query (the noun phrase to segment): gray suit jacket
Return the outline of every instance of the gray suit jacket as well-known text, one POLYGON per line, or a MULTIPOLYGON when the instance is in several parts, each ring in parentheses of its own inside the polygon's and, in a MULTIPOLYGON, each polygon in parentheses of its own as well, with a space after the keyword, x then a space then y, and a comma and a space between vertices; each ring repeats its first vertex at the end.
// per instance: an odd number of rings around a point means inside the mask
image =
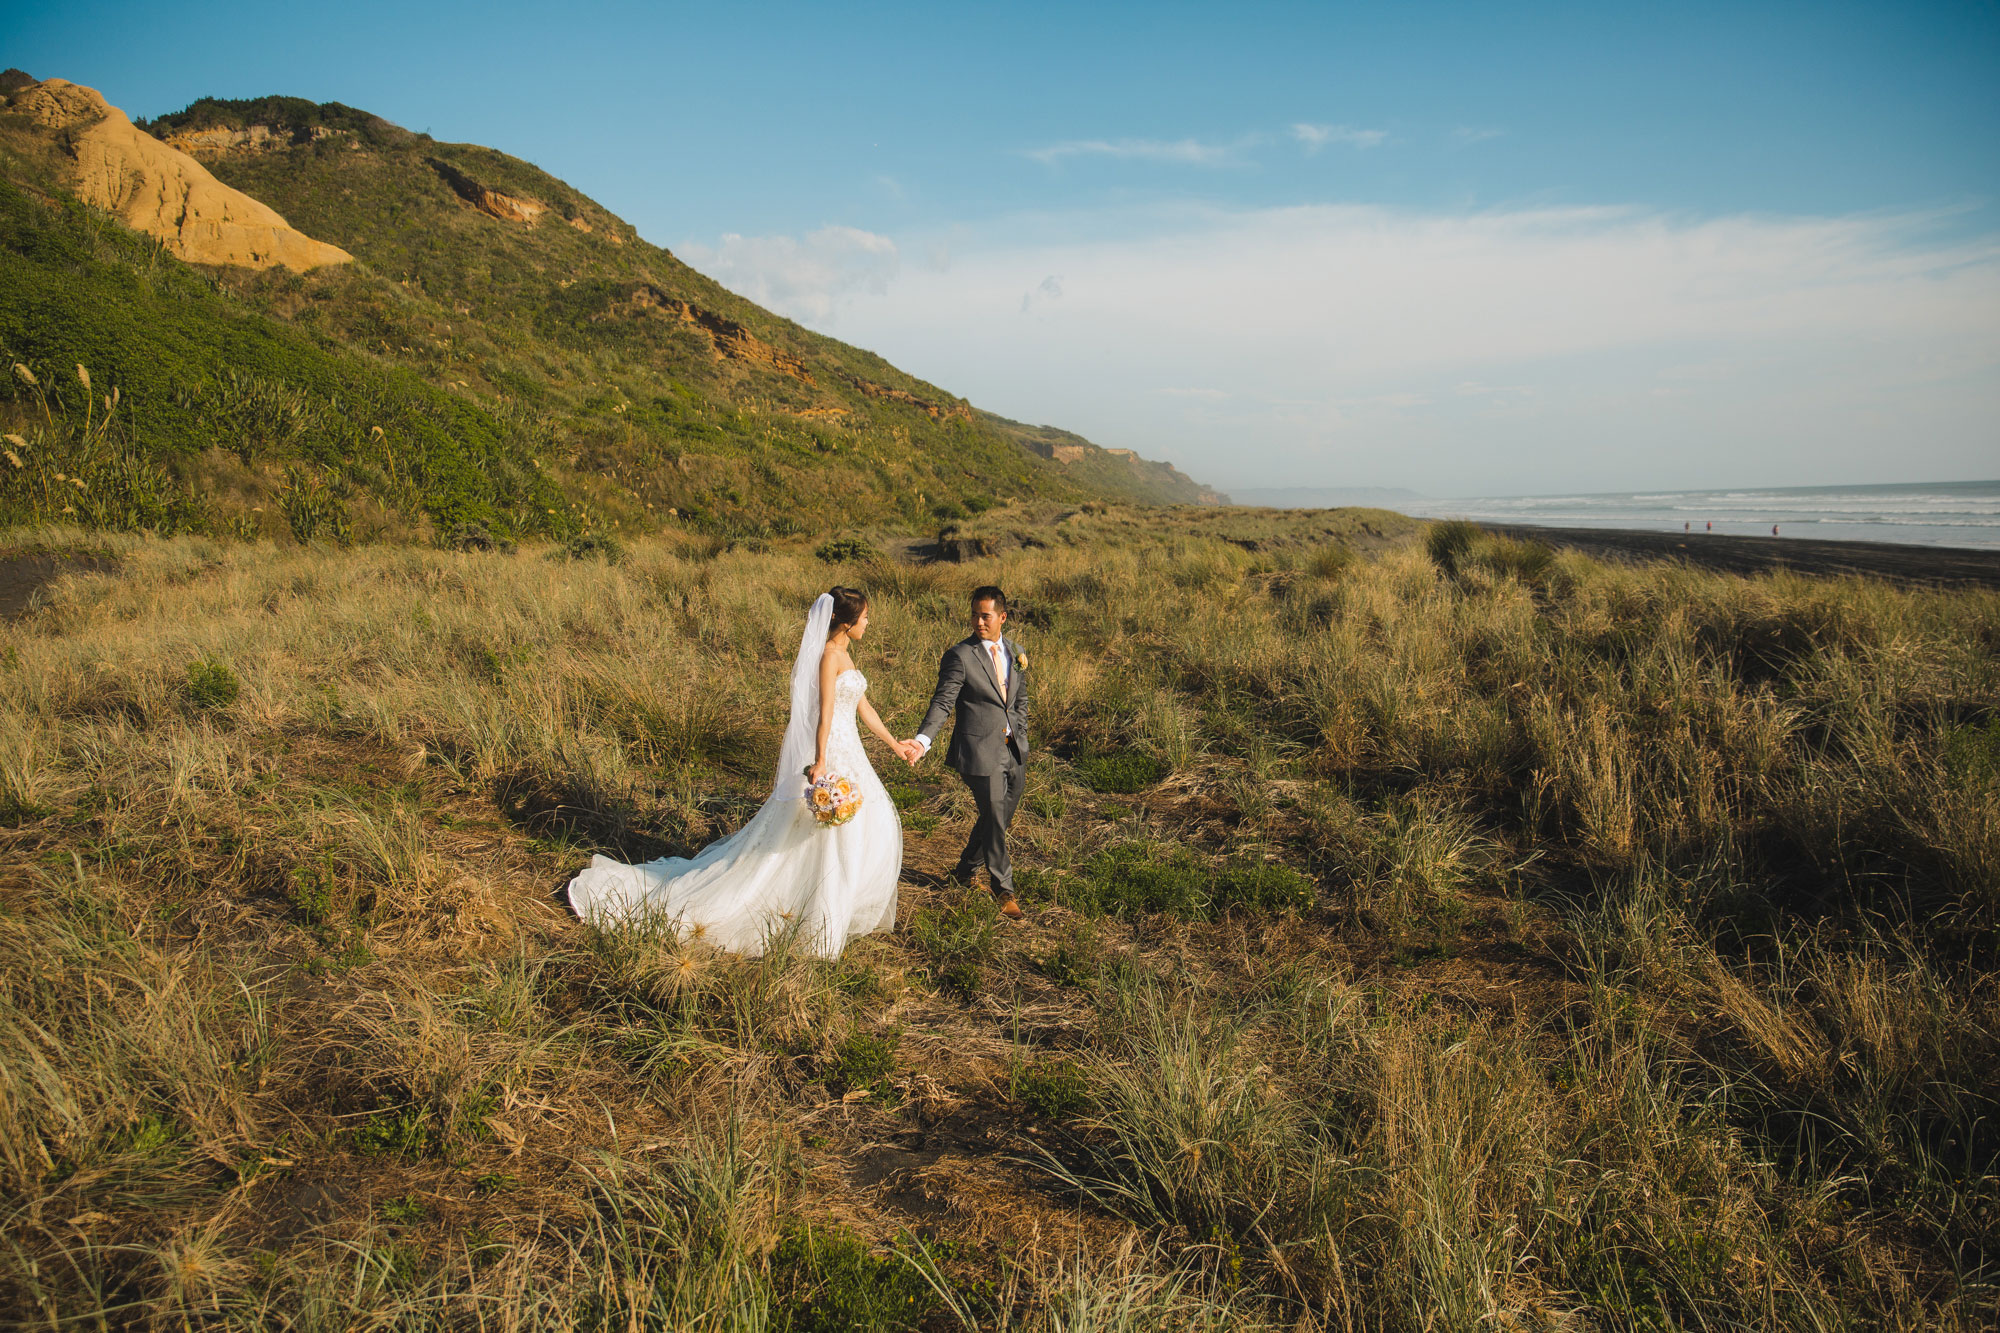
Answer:
POLYGON ((1003 635, 1001 642, 1009 660, 1009 676, 1004 695, 984 644, 975 635, 951 646, 942 657, 936 690, 918 733, 935 741, 947 715, 956 713, 953 732, 946 758, 947 765, 963 775, 985 775, 1003 771, 1011 762, 1024 762, 1028 751, 1028 692, 1016 645, 1003 635))

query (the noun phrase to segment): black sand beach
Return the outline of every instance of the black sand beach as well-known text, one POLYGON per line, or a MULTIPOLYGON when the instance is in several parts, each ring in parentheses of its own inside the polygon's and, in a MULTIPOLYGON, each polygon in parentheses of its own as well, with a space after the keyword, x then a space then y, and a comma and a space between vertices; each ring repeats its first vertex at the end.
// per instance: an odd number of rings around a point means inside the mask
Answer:
POLYGON ((1904 582, 1946 586, 2000 588, 2000 552, 1902 544, 1756 536, 1726 536, 1704 533, 1677 534, 1629 530, 1480 525, 1487 530, 1519 539, 1538 540, 1604 558, 1627 560, 1681 559, 1704 567, 1749 575, 1787 568, 1803 574, 1873 576, 1904 582))

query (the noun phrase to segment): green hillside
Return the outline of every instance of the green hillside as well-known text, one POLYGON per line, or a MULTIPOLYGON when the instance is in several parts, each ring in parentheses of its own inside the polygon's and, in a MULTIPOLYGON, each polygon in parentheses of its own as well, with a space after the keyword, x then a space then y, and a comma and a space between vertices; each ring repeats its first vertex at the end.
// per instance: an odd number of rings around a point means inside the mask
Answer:
POLYGON ((1146 460, 1129 451, 1102 447, 1078 434, 1050 426, 1032 426, 980 410, 978 419, 1029 451, 1062 464, 1070 479, 1084 486, 1100 489, 1140 503, 1169 504, 1194 503, 1225 504, 1229 498, 1191 479, 1169 463, 1146 460))
POLYGON ((1011 499, 1196 502, 1206 490, 1170 468, 1094 448, 1086 461, 1058 459, 944 390, 908 376, 875 355, 808 331, 722 289, 570 187, 529 164, 482 147, 439 143, 343 105, 268 98, 238 102, 204 100, 141 127, 198 158, 221 180, 276 208, 299 230, 353 253, 356 263, 304 273, 195 268, 65 196, 61 141, 0 110, 0 350, 35 379, 14 378, 9 419, 31 453, 0 486, 0 505, 12 519, 74 516, 110 525, 439 536, 476 524, 502 535, 695 525, 729 535, 787 535, 886 523, 914 526, 1011 499), (106 429, 100 399, 111 386, 122 394, 106 429), (72 381, 80 364, 96 379, 91 395, 72 381), (87 481, 64 492, 54 473, 87 481))

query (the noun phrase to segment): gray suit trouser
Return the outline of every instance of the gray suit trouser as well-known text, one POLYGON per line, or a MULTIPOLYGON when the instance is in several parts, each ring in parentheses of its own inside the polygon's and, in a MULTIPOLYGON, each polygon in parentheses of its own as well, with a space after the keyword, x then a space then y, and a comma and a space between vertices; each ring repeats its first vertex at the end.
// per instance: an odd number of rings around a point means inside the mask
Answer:
POLYGON ((956 870, 957 878, 970 880, 982 863, 986 867, 992 888, 1011 897, 1013 891, 1011 864, 1005 840, 1022 793, 1025 767, 1010 743, 1002 769, 989 774, 960 774, 974 798, 978 816, 956 870))

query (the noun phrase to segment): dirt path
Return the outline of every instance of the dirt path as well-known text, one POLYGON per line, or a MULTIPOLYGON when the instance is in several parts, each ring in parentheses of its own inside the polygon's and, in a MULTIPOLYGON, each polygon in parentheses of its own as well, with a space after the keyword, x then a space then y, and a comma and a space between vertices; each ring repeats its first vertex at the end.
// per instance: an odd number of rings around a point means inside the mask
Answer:
POLYGON ((2000 588, 2000 552, 1902 544, 1755 536, 1726 536, 1704 533, 1676 534, 1625 530, 1483 525, 1488 531, 1580 550, 1590 555, 1622 560, 1681 559, 1697 565, 1745 575, 1787 568, 1803 574, 1875 576, 1910 583, 2000 588))

